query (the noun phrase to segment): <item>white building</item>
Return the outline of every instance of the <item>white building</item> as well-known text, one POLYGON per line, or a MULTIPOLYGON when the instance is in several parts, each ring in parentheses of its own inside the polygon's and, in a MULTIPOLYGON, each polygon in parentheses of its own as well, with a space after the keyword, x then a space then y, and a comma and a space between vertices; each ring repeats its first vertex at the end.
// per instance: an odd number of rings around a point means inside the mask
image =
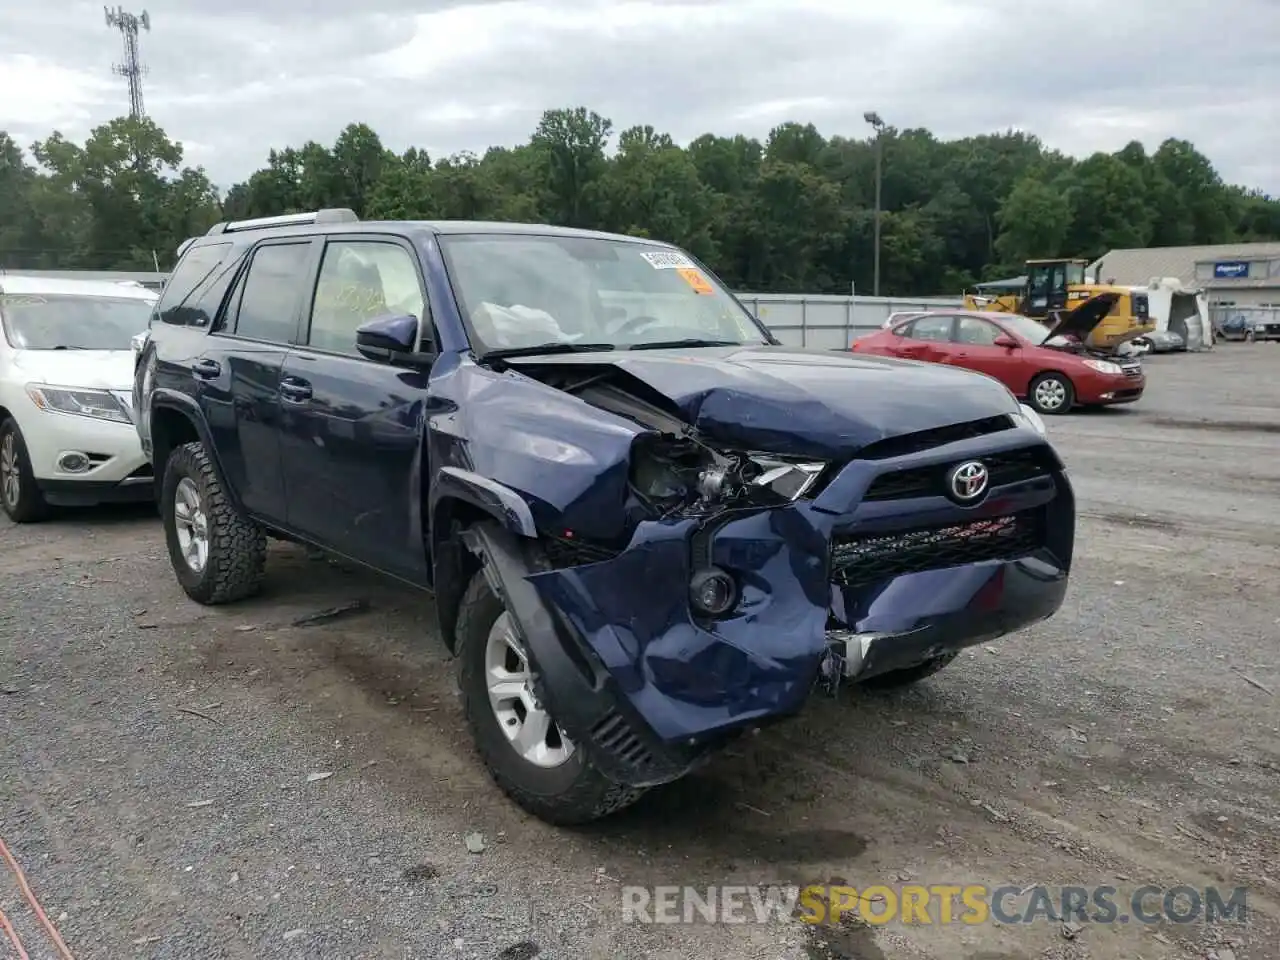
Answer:
POLYGON ((1212 245, 1112 250, 1089 266, 1087 276, 1126 285, 1145 285, 1154 277, 1176 277, 1187 285, 1204 288, 1211 317, 1227 313, 1260 311, 1266 309, 1280 311, 1280 242, 1212 245))

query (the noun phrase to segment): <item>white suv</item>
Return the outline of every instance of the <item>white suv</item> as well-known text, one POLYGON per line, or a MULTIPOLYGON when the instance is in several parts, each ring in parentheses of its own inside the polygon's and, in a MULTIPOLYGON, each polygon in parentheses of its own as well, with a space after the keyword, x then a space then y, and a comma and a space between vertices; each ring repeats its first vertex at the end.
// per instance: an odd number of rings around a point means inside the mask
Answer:
POLYGON ((154 496, 152 470, 141 449, 132 419, 133 337, 146 330, 158 295, 142 286, 127 282, 53 279, 0 275, 0 492, 0 506, 15 523, 43 519, 50 506, 81 505, 110 501, 145 500, 154 496))

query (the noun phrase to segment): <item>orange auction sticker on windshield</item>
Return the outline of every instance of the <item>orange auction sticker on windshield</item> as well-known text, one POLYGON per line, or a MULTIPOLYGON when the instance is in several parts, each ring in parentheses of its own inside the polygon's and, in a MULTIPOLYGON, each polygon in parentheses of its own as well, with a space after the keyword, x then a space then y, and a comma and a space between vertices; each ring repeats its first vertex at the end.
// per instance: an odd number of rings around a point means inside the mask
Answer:
POLYGON ((714 295, 714 289, 707 280, 698 270, 690 268, 681 268, 676 271, 696 293, 703 295, 714 295))

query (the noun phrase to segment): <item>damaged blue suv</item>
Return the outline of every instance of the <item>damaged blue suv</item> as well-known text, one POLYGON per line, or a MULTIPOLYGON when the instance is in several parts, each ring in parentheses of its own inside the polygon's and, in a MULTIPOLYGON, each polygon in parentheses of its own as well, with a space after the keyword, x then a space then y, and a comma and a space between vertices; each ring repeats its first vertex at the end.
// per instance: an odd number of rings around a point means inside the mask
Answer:
POLYGON ((1072 488, 1040 422, 994 379, 950 367, 782 347, 701 264, 677 248, 647 240, 536 225, 453 222, 361 222, 348 210, 327 211, 221 224, 185 244, 137 355, 134 404, 139 435, 153 463, 168 550, 181 588, 200 604, 233 602, 260 589, 270 536, 318 547, 434 593, 441 637, 456 657, 466 716, 479 754, 500 786, 531 813, 554 823, 582 823, 623 807, 648 787, 681 777, 740 733, 798 712, 816 687, 846 681, 896 687, 935 673, 962 649, 1050 617, 1064 600, 1076 523, 1072 488))

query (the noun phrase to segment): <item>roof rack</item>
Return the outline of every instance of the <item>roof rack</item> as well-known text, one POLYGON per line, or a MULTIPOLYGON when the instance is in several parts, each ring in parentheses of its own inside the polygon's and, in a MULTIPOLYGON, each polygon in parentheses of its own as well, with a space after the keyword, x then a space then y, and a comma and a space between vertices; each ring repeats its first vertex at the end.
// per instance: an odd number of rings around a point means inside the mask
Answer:
POLYGON ((226 233, 278 227, 333 223, 347 223, 358 222, 359 218, 353 210, 346 208, 327 208, 312 212, 282 215, 216 223, 208 230, 206 235, 216 235, 226 233))

